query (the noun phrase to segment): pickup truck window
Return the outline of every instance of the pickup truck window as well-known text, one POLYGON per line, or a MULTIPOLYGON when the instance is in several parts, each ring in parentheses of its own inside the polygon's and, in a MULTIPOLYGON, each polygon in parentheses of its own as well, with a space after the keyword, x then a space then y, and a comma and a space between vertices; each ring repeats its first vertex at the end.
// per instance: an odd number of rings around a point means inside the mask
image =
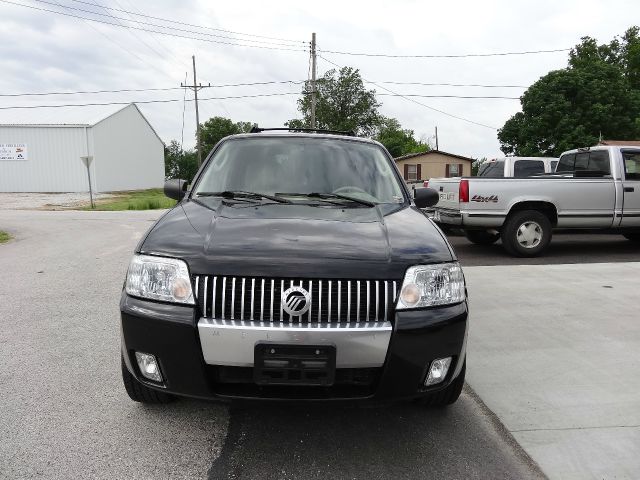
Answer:
POLYGON ((544 173, 544 162, 541 160, 517 160, 514 164, 514 177, 521 178, 544 173))
POLYGON ((194 190, 194 194, 210 192, 245 191, 260 194, 273 195, 278 192, 296 192, 302 194, 318 193, 323 194, 343 194, 373 203, 401 203, 405 201, 405 196, 389 159, 378 145, 345 140, 302 137, 282 139, 276 138, 239 138, 224 142, 213 155, 194 190))
POLYGON ((625 174, 625 179, 636 180, 640 180, 640 151, 623 150, 622 154, 624 162, 625 174))
POLYGON ((558 166, 558 162, 557 160, 553 160, 550 162, 550 166, 551 172, 555 172, 556 170, 557 164, 558 166))
POLYGON ((504 161, 496 161, 494 162, 486 162, 482 164, 479 168, 478 175, 476 176, 485 177, 496 178, 500 178, 504 177, 504 161))
POLYGON ((562 155, 556 168, 556 172, 572 172, 580 170, 599 171, 605 174, 610 174, 610 165, 608 152, 605 150, 597 150, 593 151, 581 152, 562 155))

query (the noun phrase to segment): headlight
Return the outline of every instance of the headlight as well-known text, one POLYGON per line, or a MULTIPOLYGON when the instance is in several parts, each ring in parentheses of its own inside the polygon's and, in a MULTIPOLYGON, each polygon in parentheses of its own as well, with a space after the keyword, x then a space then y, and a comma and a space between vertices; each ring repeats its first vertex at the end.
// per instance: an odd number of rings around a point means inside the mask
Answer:
POLYGON ((458 262, 433 265, 422 265, 410 267, 406 272, 398 300, 396 309, 403 309, 418 308, 459 303, 465 299, 465 284, 462 270, 458 262))
POLYGON ((144 255, 133 255, 127 274, 126 291, 129 295, 163 301, 186 304, 194 304, 193 294, 188 269, 186 263, 179 259, 150 256, 144 255))

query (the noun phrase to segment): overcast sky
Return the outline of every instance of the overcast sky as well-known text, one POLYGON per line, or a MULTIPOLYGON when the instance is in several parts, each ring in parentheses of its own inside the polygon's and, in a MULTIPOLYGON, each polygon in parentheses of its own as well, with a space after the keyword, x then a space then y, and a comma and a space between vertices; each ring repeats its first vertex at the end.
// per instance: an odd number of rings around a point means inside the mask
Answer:
MULTIPOLYGON (((308 41, 315 30, 321 56, 334 63, 358 68, 365 79, 374 82, 414 82, 527 86, 551 70, 566 67, 567 52, 519 56, 424 59, 388 58, 343 55, 326 51, 357 52, 398 55, 454 55, 572 48, 586 34, 606 43, 640 19, 640 2, 574 0, 429 2, 423 1, 366 2, 232 1, 221 2, 180 0, 0 0, 0 94, 69 91, 161 88, 179 87, 188 72, 187 82, 192 82, 191 55, 196 54, 199 82, 217 84, 306 80, 309 72, 308 41), (63 12, 67 14, 209 40, 203 41, 132 30, 20 6, 16 4, 63 12), (161 21, 98 7, 92 4, 238 33, 234 34, 161 21), (270 49, 228 45, 215 42, 241 43, 270 49), (132 24, 131 19, 156 25, 132 24), (111 15, 130 20, 116 20, 111 15)), ((518 100, 488 99, 416 98, 420 103, 487 126, 481 126, 459 120, 398 97, 380 96, 382 114, 397 118, 405 128, 413 129, 419 138, 431 137, 437 125, 441 150, 479 158, 501 156, 495 130, 521 108, 518 100)), ((267 126, 282 126, 286 120, 297 117, 296 95, 201 101, 200 120, 219 115, 267 126)), ((182 98, 182 90, 26 97, 0 97, 1 106, 139 101, 182 98)), ((165 142, 182 137, 183 102, 138 105, 165 142)), ((525 88, 496 88, 378 84, 402 94, 520 97, 525 88)), ((212 88, 201 90, 201 98, 300 92, 300 84, 281 84, 212 88)), ((185 104, 184 145, 193 147, 195 127, 194 103, 185 104)), ((322 58, 318 59, 318 75, 333 67, 322 58)), ((0 110, 0 122, 11 121, 12 110, 0 110)), ((380 94, 389 93, 377 86, 368 85, 380 94)), ((30 114, 37 118, 41 110, 33 109, 30 114)))

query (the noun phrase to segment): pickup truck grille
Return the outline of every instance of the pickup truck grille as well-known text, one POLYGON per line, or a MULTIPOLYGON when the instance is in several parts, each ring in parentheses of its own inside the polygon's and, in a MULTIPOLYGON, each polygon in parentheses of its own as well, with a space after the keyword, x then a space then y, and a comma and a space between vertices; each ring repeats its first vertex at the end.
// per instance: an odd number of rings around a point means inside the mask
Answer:
POLYGON ((325 279, 321 280, 200 275, 194 275, 193 280, 195 295, 203 317, 224 320, 251 320, 268 322, 314 324, 386 321, 391 318, 397 294, 397 282, 380 280, 337 280, 325 279), (308 311, 298 316, 288 314, 284 309, 281 299, 284 292, 292 286, 303 287, 310 295, 310 307, 308 311))

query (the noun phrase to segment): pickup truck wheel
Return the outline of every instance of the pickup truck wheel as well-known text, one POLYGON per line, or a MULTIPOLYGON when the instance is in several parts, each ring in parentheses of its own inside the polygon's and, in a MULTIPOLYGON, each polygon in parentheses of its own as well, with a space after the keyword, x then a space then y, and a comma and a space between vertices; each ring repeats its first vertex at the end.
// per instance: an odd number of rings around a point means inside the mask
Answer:
POLYGON ((429 396, 418 399, 416 402, 424 406, 437 407, 443 407, 455 403, 461 394, 465 379, 466 365, 466 357, 462 367, 462 368, 458 376, 449 386, 442 390, 429 396))
POLYGON ((175 400, 175 396, 146 387, 141 383, 130 373, 122 359, 121 360, 121 366, 123 383, 128 396, 134 401, 149 404, 165 404, 175 400))
POLYGON ((540 212, 533 210, 515 212, 510 215, 502 228, 501 235, 503 246, 511 255, 523 257, 533 257, 538 255, 546 249, 551 240, 551 224, 548 218, 540 212))
POLYGON ((465 232, 466 238, 471 242, 475 244, 482 245, 490 245, 496 242, 500 237, 500 233, 492 233, 488 231, 482 230, 469 230, 465 232))
POLYGON ((631 233, 623 234, 624 237, 629 240, 633 242, 640 243, 640 232, 636 233, 631 233))

